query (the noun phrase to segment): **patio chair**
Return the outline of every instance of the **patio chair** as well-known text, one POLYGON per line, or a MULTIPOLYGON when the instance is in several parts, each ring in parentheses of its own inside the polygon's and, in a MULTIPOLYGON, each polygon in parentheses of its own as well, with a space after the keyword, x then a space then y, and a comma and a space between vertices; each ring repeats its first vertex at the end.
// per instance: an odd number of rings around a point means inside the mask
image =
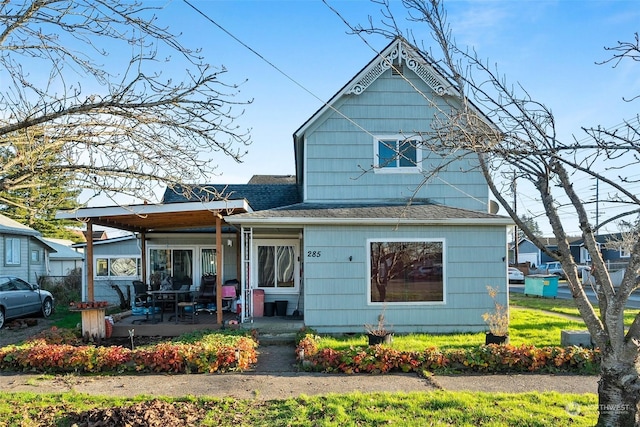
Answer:
POLYGON ((216 288, 217 280, 215 275, 204 275, 201 280, 201 284, 199 292, 195 300, 197 307, 196 314, 205 311, 211 314, 215 312, 216 296, 216 288))
POLYGON ((132 321, 132 324, 146 322, 150 321, 149 314, 152 309, 152 305, 151 296, 147 291, 147 285, 143 282, 138 280, 134 280, 133 282, 134 291, 134 295, 133 312, 142 311, 145 316, 145 318, 136 319, 132 321))

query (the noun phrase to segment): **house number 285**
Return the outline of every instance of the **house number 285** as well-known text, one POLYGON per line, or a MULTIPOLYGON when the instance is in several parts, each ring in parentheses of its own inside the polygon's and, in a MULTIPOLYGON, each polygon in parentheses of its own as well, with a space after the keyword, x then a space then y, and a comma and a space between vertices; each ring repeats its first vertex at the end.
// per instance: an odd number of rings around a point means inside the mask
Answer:
POLYGON ((321 251, 308 251, 307 253, 307 257, 312 258, 322 257, 321 256, 321 251))

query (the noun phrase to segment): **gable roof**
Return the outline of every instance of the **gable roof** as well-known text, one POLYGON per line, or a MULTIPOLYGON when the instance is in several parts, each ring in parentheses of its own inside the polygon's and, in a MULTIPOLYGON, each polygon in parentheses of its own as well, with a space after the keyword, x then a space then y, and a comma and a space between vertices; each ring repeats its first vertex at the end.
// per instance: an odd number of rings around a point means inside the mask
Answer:
POLYGON ((1 214, 0 215, 0 233, 5 234, 13 234, 33 236, 40 236, 39 232, 6 216, 1 214))
POLYGON ((49 239, 43 239, 49 246, 55 249, 54 253, 50 254, 50 259, 58 261, 67 260, 83 260, 84 256, 82 253, 75 250, 70 247, 60 243, 53 241, 49 239))
POLYGON ((39 242, 46 248, 51 252, 56 252, 55 248, 42 238, 41 233, 4 215, 0 214, 0 234, 10 234, 26 236, 32 237, 39 242))
POLYGON ((163 196, 163 203, 169 204, 198 201, 204 198, 213 198, 217 200, 246 200, 254 211, 264 210, 294 204, 300 202, 300 198, 297 186, 294 184, 207 184, 190 187, 192 191, 188 192, 189 196, 185 196, 185 190, 189 187, 185 186, 177 185, 172 188, 167 188, 163 196), (219 194, 220 196, 216 198, 213 194, 219 194))
POLYGON ((344 95, 359 95, 386 71, 394 67, 394 63, 403 63, 413 71, 439 96, 459 94, 454 86, 450 83, 441 70, 437 69, 432 61, 424 56, 402 37, 398 36, 377 55, 357 74, 346 84, 327 102, 310 117, 299 129, 294 132, 294 141, 298 140, 306 131, 309 126, 320 116, 330 109, 335 102, 344 95))

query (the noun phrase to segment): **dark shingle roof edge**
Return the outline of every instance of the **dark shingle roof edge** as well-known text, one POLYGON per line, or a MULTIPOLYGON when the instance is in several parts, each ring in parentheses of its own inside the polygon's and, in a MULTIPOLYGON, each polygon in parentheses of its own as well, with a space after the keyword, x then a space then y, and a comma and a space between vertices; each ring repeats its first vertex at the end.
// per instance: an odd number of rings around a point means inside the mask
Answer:
POLYGON ((406 223, 479 224, 509 225, 513 223, 510 218, 487 213, 427 203, 416 204, 396 203, 301 203, 257 212, 239 214, 225 217, 226 221, 231 224, 254 223, 292 224, 331 223, 360 223, 364 224, 381 223, 406 223))

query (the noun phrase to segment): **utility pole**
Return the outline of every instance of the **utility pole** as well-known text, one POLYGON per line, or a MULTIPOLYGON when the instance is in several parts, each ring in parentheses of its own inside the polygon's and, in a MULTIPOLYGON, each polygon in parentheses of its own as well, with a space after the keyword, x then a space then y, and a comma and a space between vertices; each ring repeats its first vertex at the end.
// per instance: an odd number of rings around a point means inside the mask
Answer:
MULTIPOLYGON (((517 223, 514 227, 514 264, 517 266, 519 263, 518 259, 519 257, 519 251, 518 232, 518 228, 517 223)), ((513 192, 513 208, 517 218, 517 202, 516 193, 517 195, 516 188, 516 173, 514 169, 513 174, 512 190, 513 192)))

